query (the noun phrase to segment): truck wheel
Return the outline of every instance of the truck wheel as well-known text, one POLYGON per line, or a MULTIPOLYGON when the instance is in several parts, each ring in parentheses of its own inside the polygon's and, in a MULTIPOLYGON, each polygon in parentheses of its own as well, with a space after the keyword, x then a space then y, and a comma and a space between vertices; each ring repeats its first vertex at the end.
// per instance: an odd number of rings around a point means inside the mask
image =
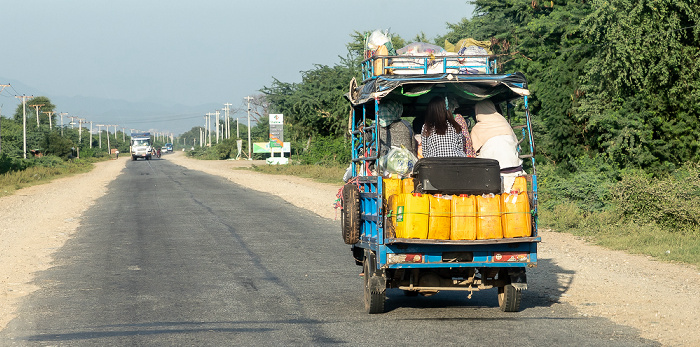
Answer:
POLYGON ((136 161, 137 160, 136 156, 132 155, 132 161, 136 161))
POLYGON ((522 295, 521 291, 516 289, 511 283, 502 287, 498 287, 498 301, 501 311, 506 312, 515 312, 519 311, 520 302, 521 302, 522 295))
POLYGON ((364 299, 365 309, 367 313, 372 314, 383 313, 386 298, 385 289, 378 285, 378 275, 376 272, 376 262, 374 254, 371 252, 366 252, 363 266, 364 274, 364 299))
POLYGON ((359 241, 360 221, 359 190, 355 184, 350 183, 343 186, 341 202, 342 203, 341 218, 341 224, 343 240, 347 244, 354 244, 359 241))

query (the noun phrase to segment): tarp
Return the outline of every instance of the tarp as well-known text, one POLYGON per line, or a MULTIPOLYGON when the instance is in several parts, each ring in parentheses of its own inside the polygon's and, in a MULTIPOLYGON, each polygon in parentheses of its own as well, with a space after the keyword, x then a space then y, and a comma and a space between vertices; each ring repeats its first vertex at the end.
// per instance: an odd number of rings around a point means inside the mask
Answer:
POLYGON ((469 100, 474 102, 486 99, 490 99, 496 103, 514 99, 529 95, 526 78, 522 73, 517 72, 512 74, 474 74, 466 75, 444 74, 390 75, 383 75, 369 81, 365 84, 358 87, 353 99, 349 93, 344 96, 354 105, 363 104, 373 99, 382 99, 390 96, 391 99, 406 102, 429 92, 444 92, 456 96, 461 99, 469 100))

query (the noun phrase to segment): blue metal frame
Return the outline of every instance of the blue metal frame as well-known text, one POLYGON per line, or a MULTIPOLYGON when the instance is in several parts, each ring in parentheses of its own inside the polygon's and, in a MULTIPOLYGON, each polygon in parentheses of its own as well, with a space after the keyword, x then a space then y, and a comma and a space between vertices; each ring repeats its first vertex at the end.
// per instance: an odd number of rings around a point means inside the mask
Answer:
MULTIPOLYGON (((522 268, 537 265, 537 243, 541 240, 538 236, 537 207, 537 178, 535 164, 531 117, 529 110, 528 98, 524 96, 526 123, 522 136, 528 140, 533 170, 532 174, 533 206, 533 238, 520 242, 516 239, 509 239, 509 243, 501 243, 497 242, 484 244, 483 239, 473 243, 463 242, 434 244, 426 243, 387 243, 384 231, 383 191, 383 177, 372 176, 367 171, 368 164, 376 162, 379 144, 377 123, 368 126, 368 107, 373 107, 375 116, 379 108, 379 99, 353 108, 351 134, 353 175, 360 191, 360 209, 361 213, 360 240, 354 246, 375 251, 377 269, 444 268, 522 268), (494 262, 493 252, 514 252, 529 252, 529 260, 525 262, 494 262), (407 254, 416 253, 424 254, 424 263, 405 263, 387 264, 388 254, 407 254), (442 262, 443 252, 471 252, 474 258, 469 262, 442 262), (361 116, 361 121, 357 118, 361 116)), ((470 75, 458 75, 458 80, 499 78, 498 76, 470 75)), ((428 76, 413 76, 412 80, 439 79, 442 77, 428 76)), ((379 75, 372 78, 392 78, 379 75)), ((364 67, 371 59, 362 62, 364 67)))

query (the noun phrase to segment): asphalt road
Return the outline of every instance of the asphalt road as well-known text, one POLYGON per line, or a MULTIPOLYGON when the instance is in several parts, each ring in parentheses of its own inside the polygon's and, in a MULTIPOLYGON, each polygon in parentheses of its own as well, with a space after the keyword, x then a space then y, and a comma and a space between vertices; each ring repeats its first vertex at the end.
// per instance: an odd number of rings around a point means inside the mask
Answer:
MULTIPOLYGON (((347 246, 342 243, 338 223, 292 206, 277 197, 253 191, 216 177, 174 165, 165 156, 160 160, 129 162, 123 174, 109 186, 109 191, 87 212, 77 233, 56 255, 53 267, 38 274, 35 284, 42 287, 27 297, 16 318, 0 334, 0 345, 66 346, 241 345, 260 346, 344 344, 382 346, 408 345, 505 346, 656 346, 655 342, 641 339, 634 329, 614 324, 605 319, 580 316, 571 306, 557 303, 555 298, 533 290, 525 291, 520 313, 502 313, 498 308, 495 289, 476 293, 469 301, 464 293, 444 292, 431 297, 405 298, 400 291, 389 290, 385 315, 366 315, 362 302, 362 281, 347 246)), ((556 280, 557 267, 544 261, 529 278, 530 282, 556 280)))

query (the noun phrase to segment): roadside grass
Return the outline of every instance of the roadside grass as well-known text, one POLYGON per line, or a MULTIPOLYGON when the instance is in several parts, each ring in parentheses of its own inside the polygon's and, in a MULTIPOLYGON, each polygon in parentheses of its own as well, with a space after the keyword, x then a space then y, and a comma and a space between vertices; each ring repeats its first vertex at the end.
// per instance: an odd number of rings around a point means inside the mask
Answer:
POLYGON ((618 250, 633 254, 646 255, 660 261, 689 264, 700 269, 700 227, 671 228, 652 222, 641 223, 621 218, 620 213, 614 210, 597 212, 586 214, 572 203, 564 203, 549 209, 540 209, 540 229, 548 228, 555 232, 565 232, 581 237, 590 242, 609 249, 618 250))
POLYGON ((57 178, 88 172, 94 168, 94 162, 107 160, 109 158, 92 158, 90 159, 78 159, 71 161, 67 161, 62 164, 48 167, 44 166, 32 166, 20 171, 11 171, 0 175, 0 197, 11 195, 16 191, 23 188, 35 185, 47 183, 57 178))
POLYGON ((288 175, 308 178, 318 182, 342 185, 344 184, 342 178, 347 167, 335 166, 308 165, 304 164, 290 164, 288 165, 254 165, 249 168, 241 168, 263 173, 282 175, 288 175))

